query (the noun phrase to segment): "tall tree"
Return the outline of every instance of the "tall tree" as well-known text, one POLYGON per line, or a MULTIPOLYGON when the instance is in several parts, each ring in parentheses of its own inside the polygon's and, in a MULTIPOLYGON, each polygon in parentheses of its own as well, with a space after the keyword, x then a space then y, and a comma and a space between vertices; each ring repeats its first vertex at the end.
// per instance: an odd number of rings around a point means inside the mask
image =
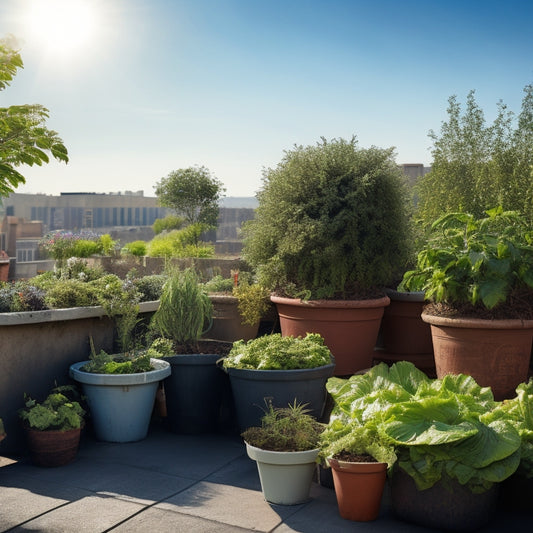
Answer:
POLYGON ((222 183, 218 179, 211 175, 210 171, 204 166, 195 166, 170 172, 168 176, 160 180, 155 187, 155 191, 161 205, 175 209, 178 215, 182 215, 188 224, 201 223, 211 227, 216 227, 219 210, 218 202, 225 190, 222 183))
MULTIPOLYGON (((0 197, 9 195, 20 185, 25 183, 25 178, 16 168, 23 164, 32 166, 50 162, 49 153, 57 160, 67 163, 68 157, 67 150, 57 132, 46 128, 46 121, 49 117, 49 110, 39 104, 27 105, 14 105, 6 108, 0 107, 0 197)), ((3 90, 10 85, 19 68, 23 68, 23 63, 19 51, 14 48, 8 39, 0 39, 0 90, 3 90)))

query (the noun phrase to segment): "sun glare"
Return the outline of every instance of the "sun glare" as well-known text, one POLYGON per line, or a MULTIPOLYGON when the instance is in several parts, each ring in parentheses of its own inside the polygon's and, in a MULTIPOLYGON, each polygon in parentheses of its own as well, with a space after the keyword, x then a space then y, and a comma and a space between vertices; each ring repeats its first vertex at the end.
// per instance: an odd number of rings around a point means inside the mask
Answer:
POLYGON ((27 14, 29 30, 38 43, 48 51, 65 56, 69 55, 85 44, 94 36, 96 29, 96 14, 94 8, 95 2, 90 0, 33 0, 27 14))

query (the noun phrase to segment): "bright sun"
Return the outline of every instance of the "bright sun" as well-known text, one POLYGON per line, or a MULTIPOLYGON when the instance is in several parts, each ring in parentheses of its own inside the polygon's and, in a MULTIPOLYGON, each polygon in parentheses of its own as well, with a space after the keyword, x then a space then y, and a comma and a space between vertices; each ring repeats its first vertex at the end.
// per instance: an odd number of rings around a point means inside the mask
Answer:
POLYGON ((94 35, 96 28, 96 20, 94 8, 95 2, 90 0, 33 0, 27 15, 27 22, 32 35, 47 51, 64 56, 68 56, 90 40, 94 35))

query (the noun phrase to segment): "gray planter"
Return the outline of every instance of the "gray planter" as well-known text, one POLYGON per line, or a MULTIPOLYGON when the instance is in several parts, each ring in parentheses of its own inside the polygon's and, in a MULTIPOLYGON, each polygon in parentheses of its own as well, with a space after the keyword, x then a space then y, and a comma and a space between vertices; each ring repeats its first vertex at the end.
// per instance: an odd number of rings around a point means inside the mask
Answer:
POLYGON ((171 374, 171 369, 168 362, 153 358, 151 362, 155 369, 148 372, 129 374, 98 374, 86 372, 79 369, 89 361, 80 362, 70 366, 69 373, 71 378, 80 383, 89 407, 97 439, 109 442, 132 442, 144 439, 147 434, 159 382, 171 374))
POLYGON ((265 401, 271 399, 274 407, 284 407, 295 402, 306 404, 312 416, 320 420, 323 414, 326 400, 326 390, 325 386, 327 379, 333 375, 336 364, 331 364, 311 369, 283 370, 262 370, 227 368, 230 380, 238 422, 241 431, 254 426, 259 426, 266 407, 265 401))

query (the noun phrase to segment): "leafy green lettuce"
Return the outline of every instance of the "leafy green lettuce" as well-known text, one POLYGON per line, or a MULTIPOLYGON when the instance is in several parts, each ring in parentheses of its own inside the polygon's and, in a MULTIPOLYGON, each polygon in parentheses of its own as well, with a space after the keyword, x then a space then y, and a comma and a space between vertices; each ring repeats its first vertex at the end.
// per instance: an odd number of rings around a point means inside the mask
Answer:
POLYGON ((428 488, 441 479, 449 477, 468 487, 474 492, 484 492, 496 483, 504 480, 517 470, 524 452, 523 437, 529 435, 533 460, 533 420, 528 419, 528 427, 520 413, 527 408, 526 402, 533 402, 533 394, 522 393, 520 398, 503 409, 499 402, 495 402, 490 388, 480 387, 471 376, 463 375, 450 375, 433 381, 409 362, 399 362, 389 367, 383 363, 374 367, 362 375, 354 375, 348 379, 330 378, 326 387, 336 403, 329 424, 322 438, 323 454, 336 453, 343 444, 356 449, 358 432, 373 437, 372 445, 366 442, 365 449, 395 450, 398 466, 412 476, 420 490, 428 488))

